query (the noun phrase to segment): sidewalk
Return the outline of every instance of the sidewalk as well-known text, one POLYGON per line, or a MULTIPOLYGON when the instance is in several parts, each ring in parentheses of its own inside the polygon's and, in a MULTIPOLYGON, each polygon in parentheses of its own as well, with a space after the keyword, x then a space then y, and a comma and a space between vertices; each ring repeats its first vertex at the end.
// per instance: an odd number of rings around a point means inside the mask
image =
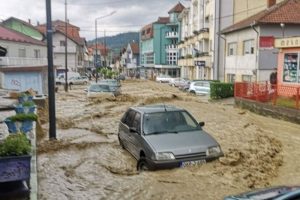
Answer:
MULTIPOLYGON (((31 141, 32 147, 31 169, 30 182, 30 188, 29 190, 23 182, 0 183, 0 199, 4 198, 6 199, 21 200, 28 199, 28 193, 30 196, 30 200, 36 200, 37 198, 38 187, 37 182, 37 176, 36 153, 36 123, 34 123, 33 131, 29 135, 31 141)), ((8 92, 0 89, 0 140, 1 140, 8 136, 9 133, 6 124, 4 123, 4 119, 15 114, 15 112, 13 109, 13 105, 17 103, 17 99, 12 99, 6 98, 8 92)))

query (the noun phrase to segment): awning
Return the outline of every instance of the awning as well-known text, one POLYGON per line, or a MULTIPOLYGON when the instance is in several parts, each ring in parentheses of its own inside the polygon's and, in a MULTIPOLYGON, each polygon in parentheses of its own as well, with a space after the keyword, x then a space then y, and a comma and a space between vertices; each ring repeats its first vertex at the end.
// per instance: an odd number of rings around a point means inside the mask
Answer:
POLYGON ((7 51, 5 47, 4 49, 4 47, 0 46, 0 56, 6 56, 7 51))

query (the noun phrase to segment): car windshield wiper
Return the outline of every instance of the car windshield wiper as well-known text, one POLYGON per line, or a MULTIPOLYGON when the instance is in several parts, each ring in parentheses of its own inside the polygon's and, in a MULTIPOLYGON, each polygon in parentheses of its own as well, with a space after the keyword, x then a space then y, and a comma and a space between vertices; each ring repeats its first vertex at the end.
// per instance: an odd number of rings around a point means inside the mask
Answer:
POLYGON ((151 135, 162 134, 169 133, 176 134, 179 132, 175 131, 157 131, 153 132, 145 134, 146 135, 151 135))

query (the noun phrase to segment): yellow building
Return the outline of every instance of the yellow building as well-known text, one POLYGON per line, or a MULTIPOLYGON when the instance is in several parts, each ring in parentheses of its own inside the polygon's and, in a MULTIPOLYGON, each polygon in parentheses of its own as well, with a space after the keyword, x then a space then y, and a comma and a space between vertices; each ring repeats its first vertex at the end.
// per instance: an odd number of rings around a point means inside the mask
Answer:
POLYGON ((234 0, 233 4, 234 8, 234 12, 233 21, 234 24, 247 18, 254 15, 259 12, 277 3, 279 3, 283 1, 284 0, 234 0))

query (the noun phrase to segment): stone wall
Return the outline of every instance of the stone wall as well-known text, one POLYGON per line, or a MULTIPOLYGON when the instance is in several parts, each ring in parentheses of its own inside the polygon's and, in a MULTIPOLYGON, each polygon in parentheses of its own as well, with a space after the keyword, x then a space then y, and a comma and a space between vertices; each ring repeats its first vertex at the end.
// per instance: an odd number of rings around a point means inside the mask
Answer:
POLYGON ((235 98, 235 103, 237 106, 242 108, 247 109, 255 113, 266 116, 270 116, 274 118, 280 119, 300 124, 300 110, 281 107, 275 106, 269 104, 257 102, 255 101, 238 98, 235 98))

